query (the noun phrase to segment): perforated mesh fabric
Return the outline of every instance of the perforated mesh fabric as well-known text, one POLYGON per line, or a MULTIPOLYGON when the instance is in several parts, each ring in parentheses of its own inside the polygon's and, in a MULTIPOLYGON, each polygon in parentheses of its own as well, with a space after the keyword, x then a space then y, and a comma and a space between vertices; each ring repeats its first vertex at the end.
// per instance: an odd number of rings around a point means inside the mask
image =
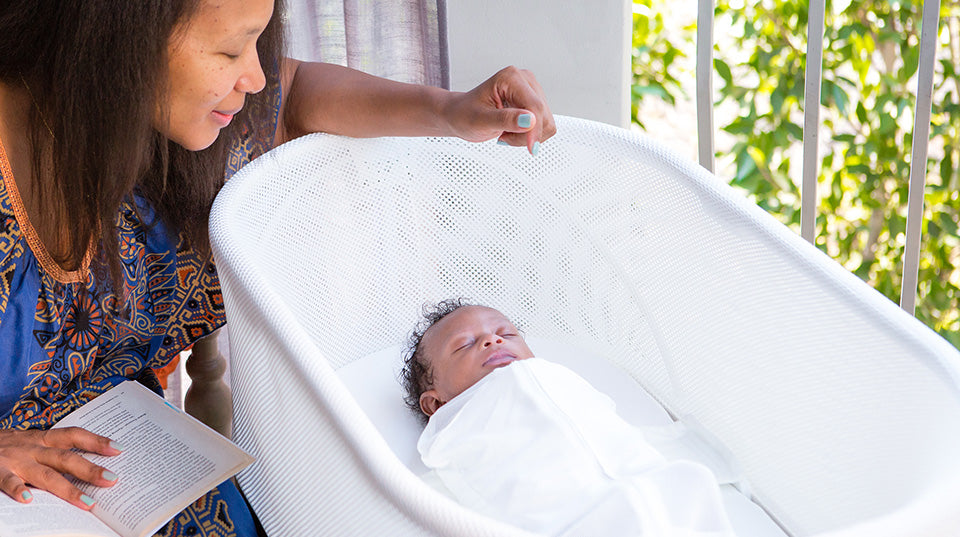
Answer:
POLYGON ((432 492, 397 461, 332 371, 355 359, 404 341, 425 303, 459 295, 499 308, 529 334, 589 346, 626 371, 678 418, 703 428, 734 455, 757 501, 793 535, 866 535, 856 527, 885 515, 915 528, 960 528, 960 472, 954 447, 960 445, 957 350, 711 175, 644 137, 601 124, 560 117, 557 133, 534 158, 521 149, 449 139, 354 139, 314 134, 277 148, 240 171, 217 197, 211 221, 211 234, 225 296, 230 332, 238 443, 255 454, 259 461, 239 479, 272 535, 342 534, 441 535, 506 535, 511 530, 462 509, 432 492), (909 520, 920 503, 925 520, 909 520))

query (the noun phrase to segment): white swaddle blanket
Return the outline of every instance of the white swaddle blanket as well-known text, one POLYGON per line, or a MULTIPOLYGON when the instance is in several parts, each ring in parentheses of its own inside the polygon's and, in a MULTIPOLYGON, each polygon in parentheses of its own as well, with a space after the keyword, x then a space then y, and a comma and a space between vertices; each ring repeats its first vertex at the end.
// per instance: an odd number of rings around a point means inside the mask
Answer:
POLYGON ((437 410, 421 435, 418 446, 423 462, 462 505, 529 531, 554 536, 585 536, 732 537, 714 475, 703 465, 685 461, 668 461, 644 439, 643 432, 617 416, 612 400, 565 367, 533 357, 496 370, 437 410))

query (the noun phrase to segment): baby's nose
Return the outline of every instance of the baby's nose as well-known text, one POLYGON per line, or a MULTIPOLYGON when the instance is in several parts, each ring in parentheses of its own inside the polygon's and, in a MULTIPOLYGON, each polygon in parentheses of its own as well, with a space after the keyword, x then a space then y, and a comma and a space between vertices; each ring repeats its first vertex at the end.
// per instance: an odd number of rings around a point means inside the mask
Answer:
POLYGON ((486 339, 484 343, 484 347, 487 347, 494 343, 501 344, 503 341, 502 337, 495 335, 486 339))

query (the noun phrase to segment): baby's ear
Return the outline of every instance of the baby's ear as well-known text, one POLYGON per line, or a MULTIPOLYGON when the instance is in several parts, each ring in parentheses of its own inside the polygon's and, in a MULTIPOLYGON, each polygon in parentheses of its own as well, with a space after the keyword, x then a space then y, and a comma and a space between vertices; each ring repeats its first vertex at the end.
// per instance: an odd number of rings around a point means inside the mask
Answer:
POLYGON ((432 416, 444 403, 439 397, 437 390, 431 389, 421 394, 419 402, 422 412, 428 416, 432 416))

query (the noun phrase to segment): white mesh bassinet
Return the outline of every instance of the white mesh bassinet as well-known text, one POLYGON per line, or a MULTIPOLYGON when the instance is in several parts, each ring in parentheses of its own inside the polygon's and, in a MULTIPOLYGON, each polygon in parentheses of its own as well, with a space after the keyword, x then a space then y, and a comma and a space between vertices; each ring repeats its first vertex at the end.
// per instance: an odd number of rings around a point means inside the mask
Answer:
POLYGON ((956 349, 703 169, 628 131, 573 118, 558 118, 558 134, 533 158, 522 149, 448 139, 354 139, 314 134, 277 148, 241 170, 222 191, 214 205, 211 228, 229 324, 236 441, 259 460, 238 478, 270 535, 523 535, 519 531, 467 511, 429 488, 399 461, 335 373, 353 360, 404 341, 425 301, 462 295, 500 308, 530 335, 587 346, 621 368, 677 418, 708 430, 734 457, 756 501, 793 536, 948 536, 960 529, 960 401, 956 349))

